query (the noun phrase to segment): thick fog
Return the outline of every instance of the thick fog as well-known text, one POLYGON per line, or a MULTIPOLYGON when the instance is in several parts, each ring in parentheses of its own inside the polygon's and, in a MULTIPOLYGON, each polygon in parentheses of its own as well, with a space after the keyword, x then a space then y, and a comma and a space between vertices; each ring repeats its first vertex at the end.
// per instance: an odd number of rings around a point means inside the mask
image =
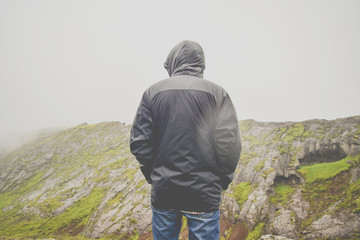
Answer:
POLYGON ((30 0, 26 1, 0 0, 0 140, 9 143, 10 136, 42 129, 56 129, 74 126, 84 122, 97 123, 104 121, 116 121, 131 123, 143 91, 152 84, 168 76, 163 64, 171 48, 184 39, 198 41, 205 51, 206 67, 204 77, 224 87, 230 95, 235 105, 239 119, 254 119, 260 121, 300 121, 313 118, 332 119, 351 116, 360 114, 360 27, 360 1, 339 0, 271 1, 211 1, 207 0, 191 1, 108 1, 70 0, 66 1, 30 0))

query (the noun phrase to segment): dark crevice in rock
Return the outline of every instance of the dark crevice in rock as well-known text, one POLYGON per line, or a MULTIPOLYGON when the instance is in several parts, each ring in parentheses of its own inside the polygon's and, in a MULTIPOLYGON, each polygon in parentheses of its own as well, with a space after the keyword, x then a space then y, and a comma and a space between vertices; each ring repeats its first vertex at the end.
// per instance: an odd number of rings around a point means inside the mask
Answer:
POLYGON ((343 150, 339 147, 335 148, 325 148, 317 150, 313 152, 309 152, 305 154, 303 158, 298 159, 301 166, 308 165, 316 164, 317 163, 324 163, 335 162, 343 159, 347 157, 347 155, 344 150, 343 150))
POLYGON ((299 186, 301 184, 301 180, 298 176, 294 175, 290 175, 287 178, 282 176, 276 176, 274 183, 274 185, 288 185, 294 188, 299 186))

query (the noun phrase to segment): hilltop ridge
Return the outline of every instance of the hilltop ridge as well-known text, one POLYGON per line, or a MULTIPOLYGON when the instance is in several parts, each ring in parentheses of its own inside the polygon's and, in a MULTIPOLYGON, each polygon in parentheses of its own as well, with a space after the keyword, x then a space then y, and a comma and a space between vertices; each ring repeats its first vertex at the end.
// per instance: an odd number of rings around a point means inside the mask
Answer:
MULTIPOLYGON (((258 239, 261 235, 270 234, 284 236, 291 239, 339 238, 356 239, 360 236, 360 154, 360 115, 331 121, 315 119, 299 122, 258 122, 254 120, 240 121, 243 150, 233 181, 228 189, 224 192, 221 206, 222 222, 222 239, 258 239)), ((105 122, 97 124, 83 124, 59 132, 32 142, 10 153, 0 156, 0 237, 20 238, 25 237, 37 238, 56 237, 96 239, 150 239, 151 234, 150 185, 146 183, 138 167, 138 163, 129 150, 129 138, 130 126, 117 122, 105 122)))

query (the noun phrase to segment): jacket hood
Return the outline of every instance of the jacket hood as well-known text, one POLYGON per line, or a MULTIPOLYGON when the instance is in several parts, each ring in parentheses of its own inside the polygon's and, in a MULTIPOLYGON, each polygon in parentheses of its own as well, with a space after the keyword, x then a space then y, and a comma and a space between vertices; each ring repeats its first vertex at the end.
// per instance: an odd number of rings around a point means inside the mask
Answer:
POLYGON ((164 64, 164 66, 168 72, 170 77, 177 75, 190 75, 202 78, 205 67, 205 60, 204 53, 202 47, 198 43, 191 41, 182 41, 175 46, 170 52, 164 64))

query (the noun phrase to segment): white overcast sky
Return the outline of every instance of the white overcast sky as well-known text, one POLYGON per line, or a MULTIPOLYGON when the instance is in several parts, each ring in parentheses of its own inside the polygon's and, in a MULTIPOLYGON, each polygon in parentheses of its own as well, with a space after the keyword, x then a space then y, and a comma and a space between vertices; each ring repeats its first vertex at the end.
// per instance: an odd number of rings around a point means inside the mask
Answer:
POLYGON ((178 1, 164 0, 141 1, 37 0, 0 0, 0 133, 73 126, 86 122, 97 123, 104 121, 117 121, 131 123, 143 92, 151 84, 168 77, 163 64, 171 48, 182 40, 192 40, 201 44, 205 52, 206 62, 205 78, 222 86, 228 91, 236 108, 239 120, 250 119, 261 121, 301 121, 314 118, 329 119, 360 115, 360 1, 338 0, 293 0, 235 1, 187 0, 178 1))

